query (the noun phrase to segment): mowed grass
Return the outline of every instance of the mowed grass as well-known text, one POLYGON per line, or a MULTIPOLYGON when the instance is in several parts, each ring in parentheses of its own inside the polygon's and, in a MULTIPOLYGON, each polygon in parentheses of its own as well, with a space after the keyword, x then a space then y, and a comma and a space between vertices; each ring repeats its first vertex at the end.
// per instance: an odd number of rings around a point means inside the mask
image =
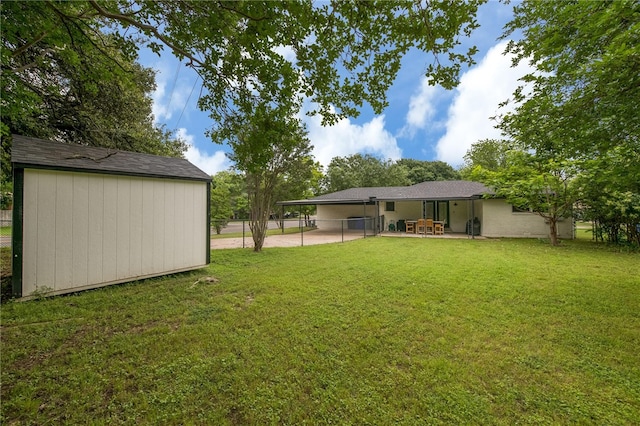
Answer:
POLYGON ((204 270, 37 301, 2 305, 2 424, 407 424, 637 424, 640 414, 640 256, 636 253, 620 253, 589 241, 566 242, 558 249, 536 240, 458 240, 399 238, 372 238, 341 244, 263 250, 261 254, 242 249, 212 251, 212 265, 204 270), (220 281, 210 283, 201 278, 213 276, 220 281))

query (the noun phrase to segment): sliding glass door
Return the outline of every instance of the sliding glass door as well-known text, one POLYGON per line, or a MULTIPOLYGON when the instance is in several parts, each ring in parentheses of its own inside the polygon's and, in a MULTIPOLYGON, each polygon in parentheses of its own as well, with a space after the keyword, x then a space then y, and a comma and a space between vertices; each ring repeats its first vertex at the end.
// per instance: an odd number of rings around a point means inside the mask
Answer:
POLYGON ((445 227, 449 226, 449 201, 425 201, 423 207, 423 217, 427 218, 431 218, 437 221, 441 221, 445 223, 445 227))

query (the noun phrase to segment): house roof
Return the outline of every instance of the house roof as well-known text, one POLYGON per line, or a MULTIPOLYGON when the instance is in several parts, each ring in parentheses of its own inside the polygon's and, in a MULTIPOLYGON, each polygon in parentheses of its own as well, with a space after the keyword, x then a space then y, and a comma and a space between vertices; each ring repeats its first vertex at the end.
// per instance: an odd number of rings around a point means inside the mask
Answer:
POLYGON ((485 194, 494 193, 482 183, 459 180, 455 181, 429 181, 410 186, 394 187, 366 187, 352 188, 304 200, 281 201, 277 204, 284 205, 333 204, 360 204, 375 201, 434 200, 453 200, 476 199, 485 194))
POLYGON ((17 135, 13 135, 12 156, 12 162, 16 168, 35 168, 72 171, 77 171, 147 177, 210 181, 211 177, 187 160, 182 158, 167 157, 105 148, 55 142, 17 135))

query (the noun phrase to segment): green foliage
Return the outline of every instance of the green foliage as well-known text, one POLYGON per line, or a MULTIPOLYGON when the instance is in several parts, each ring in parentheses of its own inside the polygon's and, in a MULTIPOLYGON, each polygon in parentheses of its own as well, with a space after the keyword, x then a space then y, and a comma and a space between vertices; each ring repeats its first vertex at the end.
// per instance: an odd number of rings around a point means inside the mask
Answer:
POLYGON ((382 187, 411 185, 427 181, 446 180, 456 180, 460 178, 460 174, 447 163, 440 161, 423 161, 411 159, 401 159, 395 162, 388 160, 384 161, 374 156, 367 154, 356 154, 346 157, 334 157, 327 168, 324 180, 324 186, 327 192, 333 192, 356 187, 382 187))
MULTIPOLYGON (((276 206, 275 202, 279 201, 311 198, 321 193, 322 167, 319 162, 314 162, 311 156, 296 163, 295 167, 289 168, 287 171, 279 180, 274 191, 272 212, 273 217, 277 219, 281 219, 282 208, 276 206)), ((295 208, 297 212, 301 213, 308 222, 309 216, 315 212, 315 206, 306 205, 295 208)))
POLYGON ((211 220, 217 234, 220 234, 222 230, 228 223, 233 214, 232 200, 230 187, 223 178, 217 178, 216 176, 212 176, 211 195, 211 220))
POLYGON ((235 219, 242 219, 248 217, 248 198, 246 186, 246 180, 244 175, 231 170, 227 170, 219 172, 213 176, 213 184, 216 185, 220 184, 227 188, 229 192, 229 197, 228 201, 231 207, 232 212, 231 216, 235 219))
POLYGON ((624 147, 618 147, 593 159, 586 160, 583 167, 585 171, 577 183, 581 189, 580 212, 583 219, 597 222, 598 237, 613 243, 620 243, 624 242, 640 246, 640 231, 637 226, 640 222, 640 180, 630 175, 629 171, 635 168, 633 153, 625 152, 624 147))
POLYGON ((505 198, 508 203, 521 208, 529 209, 544 218, 549 224, 549 232, 551 245, 558 245, 557 226, 558 221, 572 216, 573 206, 577 199, 578 193, 575 184, 577 169, 571 161, 565 160, 557 161, 553 155, 543 159, 540 155, 516 150, 510 150, 505 157, 506 166, 495 170, 484 169, 481 165, 475 166, 471 173, 472 178, 484 183, 495 190, 495 196, 505 198))
POLYGON ((26 2, 10 1, 1 3, 2 52, 0 56, 2 71, 0 81, 2 164, 2 184, 10 182, 11 172, 10 159, 11 133, 47 139, 169 156, 181 156, 186 148, 185 143, 163 128, 153 125, 151 92, 155 89, 155 77, 152 70, 143 68, 135 62, 136 46, 133 39, 126 41, 115 33, 105 33, 102 21, 92 12, 89 4, 82 2, 26 2))
POLYGON ((541 162, 554 160, 557 164, 569 162, 580 169, 579 198, 584 215, 606 225, 610 241, 617 242, 620 234, 626 234, 627 240, 640 242, 635 229, 640 191, 640 116, 637 112, 637 101, 640 97, 640 5, 636 0, 598 2, 549 2, 527 1, 515 6, 515 19, 507 25, 504 38, 521 31, 524 37, 509 43, 508 50, 516 55, 516 61, 530 60, 538 70, 522 79, 530 85, 530 93, 522 88, 513 95, 518 107, 503 118, 500 127, 522 149, 535 153, 541 162))
POLYGON ((282 187, 288 178, 292 184, 304 177, 310 177, 314 163, 310 157, 311 147, 304 125, 297 119, 292 118, 291 112, 271 107, 265 104, 257 104, 251 115, 236 114, 228 116, 224 125, 218 130, 211 133, 214 140, 226 140, 234 152, 228 156, 235 162, 236 168, 245 174, 249 204, 249 217, 255 251, 261 251, 264 240, 268 220, 273 210, 274 196, 279 185, 282 187))
POLYGON ((590 241, 571 241, 557 249, 533 240, 448 240, 401 238, 373 238, 340 244, 265 250, 261 257, 244 249, 213 251, 211 265, 203 270, 37 301, 4 304, 1 310, 2 352, 0 421, 4 424, 46 424, 57 418, 68 424, 85 424, 87 419, 106 424, 364 424, 634 424, 640 416, 638 397, 640 318, 639 255, 619 252, 590 241))
MULTIPOLYGON (((381 1, 352 3, 344 2, 317 3, 302 1, 290 2, 240 2, 231 4, 219 3, 180 2, 172 5, 172 14, 162 14, 168 36, 192 57, 202 57, 203 61, 194 61, 210 93, 201 99, 201 106, 212 113, 213 120, 221 122, 230 105, 248 115, 257 101, 292 109, 302 96, 318 106, 318 111, 329 122, 341 117, 358 115, 360 107, 366 102, 378 113, 387 106, 386 92, 395 79, 403 56, 411 49, 418 49, 433 54, 433 60, 426 68, 426 74, 432 83, 450 88, 456 85, 461 67, 472 63, 475 46, 464 52, 454 51, 462 37, 468 37, 477 26, 474 18, 480 1, 450 3, 446 5, 381 1), (189 32, 182 29, 183 21, 174 19, 186 13, 190 16, 189 32), (283 47, 292 49, 296 59, 285 58, 279 52, 283 47), (249 82, 231 87, 229 82, 249 82)), ((144 15, 157 20, 151 12, 144 15)))
POLYGON ((409 184, 408 171, 406 167, 395 163, 390 160, 384 161, 369 154, 355 154, 347 157, 337 157, 333 158, 326 171, 324 181, 324 186, 327 192, 333 192, 356 187, 404 186, 409 184))
POLYGON ((396 162, 396 166, 405 167, 407 170, 407 176, 410 185, 416 184, 427 181, 435 181, 456 180, 460 179, 460 174, 447 163, 440 161, 425 161, 410 159, 401 159, 396 162))
MULTIPOLYGON (((433 56, 425 71, 431 82, 449 88, 456 86, 461 67, 472 64, 476 47, 460 52, 461 39, 469 36, 478 25, 474 18, 481 0, 440 4, 389 1, 316 3, 305 1, 271 2, 206 2, 196 1, 164 2, 92 1, 86 2, 58 3, 42 2, 31 15, 30 33, 23 36, 18 46, 31 46, 54 34, 59 38, 54 46, 62 46, 70 32, 75 43, 84 44, 86 39, 105 28, 113 34, 118 48, 130 58, 142 42, 158 53, 169 47, 178 58, 185 59, 201 76, 207 90, 200 102, 202 109, 210 112, 215 122, 221 123, 232 109, 248 115, 257 101, 291 110, 303 95, 316 104, 326 120, 358 115, 359 107, 366 101, 379 113, 387 105, 386 92, 396 77, 402 59, 411 48, 428 52, 433 56), (285 58, 281 53, 285 49, 291 49, 296 59, 285 58)), ((20 7, 11 7, 16 22, 25 22, 20 7)))
POLYGON ((475 167, 479 166, 488 171, 497 171, 507 166, 507 157, 508 153, 511 148, 511 144, 504 140, 499 140, 485 139, 474 143, 464 156, 464 165, 460 172, 464 179, 472 179, 473 174, 472 172, 475 167))

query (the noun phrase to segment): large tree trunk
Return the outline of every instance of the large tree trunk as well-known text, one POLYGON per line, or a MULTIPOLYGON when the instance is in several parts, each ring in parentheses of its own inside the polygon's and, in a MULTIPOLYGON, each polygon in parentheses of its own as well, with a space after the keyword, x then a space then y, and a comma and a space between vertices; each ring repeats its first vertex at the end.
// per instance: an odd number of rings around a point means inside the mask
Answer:
POLYGON ((259 174, 248 176, 248 180, 250 184, 249 197, 250 219, 249 224, 252 234, 255 252, 260 252, 263 246, 268 226, 268 222, 271 206, 271 198, 272 194, 271 185, 267 185, 263 184, 263 180, 259 174))
POLYGON ((553 217, 548 219, 549 223, 550 230, 549 232, 550 242, 552 246, 558 246, 559 242, 557 230, 557 218, 553 217))

